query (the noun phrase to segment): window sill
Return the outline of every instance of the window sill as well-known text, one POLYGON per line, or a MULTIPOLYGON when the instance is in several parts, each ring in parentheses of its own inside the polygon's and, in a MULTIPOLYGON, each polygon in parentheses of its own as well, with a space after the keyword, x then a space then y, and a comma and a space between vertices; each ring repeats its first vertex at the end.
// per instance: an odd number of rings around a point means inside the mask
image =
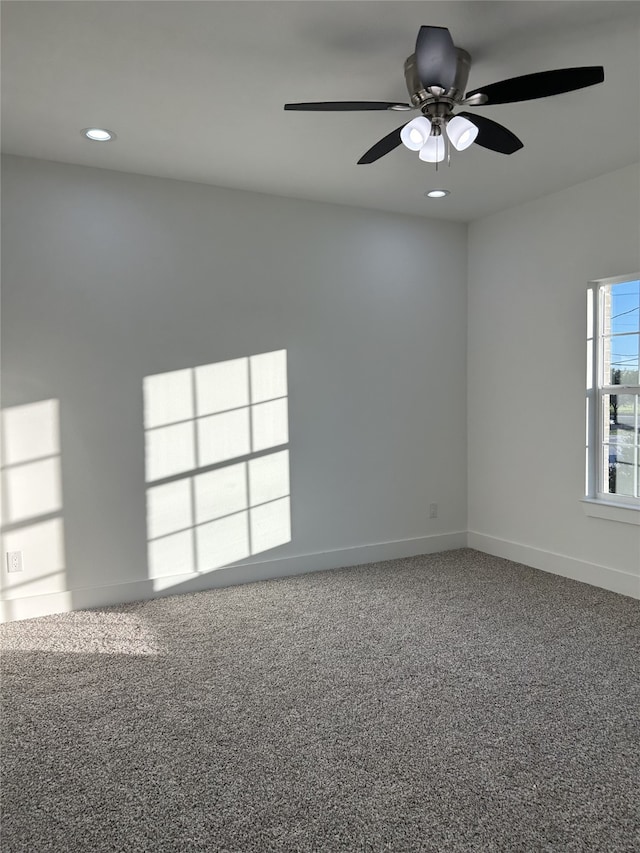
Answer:
POLYGON ((640 508, 633 507, 625 504, 618 504, 597 500, 593 498, 583 498, 582 501, 584 511, 587 516, 598 518, 611 521, 640 525, 640 508))

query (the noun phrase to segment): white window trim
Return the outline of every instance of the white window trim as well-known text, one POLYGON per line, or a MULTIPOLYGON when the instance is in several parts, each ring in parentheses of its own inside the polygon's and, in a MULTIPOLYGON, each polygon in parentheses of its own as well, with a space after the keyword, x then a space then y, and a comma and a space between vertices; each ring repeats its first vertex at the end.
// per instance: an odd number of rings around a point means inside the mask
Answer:
POLYGON ((584 514, 590 517, 640 526, 640 509, 634 507, 594 498, 585 497, 582 500, 584 514))
POLYGON ((588 330, 588 342, 590 371, 587 377, 587 462, 585 495, 582 500, 585 515, 602 519, 640 525, 640 501, 635 498, 605 493, 599 490, 599 470, 602 465, 601 455, 603 442, 601 408, 600 401, 605 394, 625 392, 640 393, 640 386, 621 385, 617 386, 599 386, 599 380, 601 352, 600 347, 600 294, 603 287, 640 279, 640 272, 631 274, 589 281, 587 295, 588 303, 587 310, 591 312, 591 322, 592 328, 588 330))

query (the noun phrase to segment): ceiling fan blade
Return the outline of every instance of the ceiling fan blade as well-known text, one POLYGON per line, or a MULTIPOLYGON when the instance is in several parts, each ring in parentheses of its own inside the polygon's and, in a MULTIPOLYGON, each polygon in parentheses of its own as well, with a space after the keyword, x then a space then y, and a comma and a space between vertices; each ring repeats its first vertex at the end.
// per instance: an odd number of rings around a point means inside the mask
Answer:
POLYGON ((410 104, 398 102, 390 102, 346 101, 344 102, 323 102, 295 103, 285 104, 283 109, 294 111, 354 111, 377 110, 395 110, 402 111, 414 109, 410 104))
POLYGON ((369 164, 376 161, 393 150, 401 144, 401 140, 400 133, 405 124, 394 130, 374 145, 358 160, 358 164, 369 164))
POLYGON ((511 154, 523 147, 522 141, 505 127, 492 120, 480 115, 464 112, 456 114, 467 119, 477 127, 479 131, 474 143, 490 150, 505 154, 511 154))
POLYGON ((446 91, 452 88, 455 80, 457 67, 457 53, 449 29, 440 27, 422 26, 417 37, 415 53, 418 75, 425 89, 435 86, 440 87, 446 91))
POLYGON ((604 70, 602 66, 589 66, 552 70, 526 75, 498 82, 472 91, 466 94, 465 100, 481 94, 487 97, 485 103, 489 105, 519 102, 561 94, 601 83, 604 79, 604 70))

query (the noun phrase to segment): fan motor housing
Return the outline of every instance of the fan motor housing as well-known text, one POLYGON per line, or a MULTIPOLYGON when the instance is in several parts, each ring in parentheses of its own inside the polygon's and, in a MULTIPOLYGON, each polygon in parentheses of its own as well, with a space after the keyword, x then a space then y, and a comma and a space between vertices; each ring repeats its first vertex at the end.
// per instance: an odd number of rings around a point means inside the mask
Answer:
POLYGON ((456 47, 457 61, 456 75, 453 86, 446 91, 438 87, 425 89, 418 75, 416 57, 415 53, 408 57, 404 65, 405 80, 412 105, 424 112, 431 111, 424 109, 438 103, 443 105, 450 104, 449 110, 463 99, 466 88, 471 66, 471 56, 466 50, 456 47))

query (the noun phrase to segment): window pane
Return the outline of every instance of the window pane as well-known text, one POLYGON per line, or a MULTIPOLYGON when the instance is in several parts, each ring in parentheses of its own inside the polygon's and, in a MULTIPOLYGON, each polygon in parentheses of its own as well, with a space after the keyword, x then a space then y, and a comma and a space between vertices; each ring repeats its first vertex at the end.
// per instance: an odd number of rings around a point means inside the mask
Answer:
POLYGON ((603 436, 604 440, 603 453, 603 491, 626 496, 636 496, 638 487, 637 479, 638 453, 638 446, 640 439, 638 419, 639 400, 635 394, 603 395, 603 436))
POLYGON ((616 494, 626 496, 634 496, 634 467, 633 462, 625 461, 621 458, 625 453, 619 454, 620 448, 610 445, 608 456, 609 460, 608 471, 608 488, 604 489, 611 494, 616 494))
POLYGON ((636 281, 622 283, 611 287, 611 306, 610 329, 613 335, 640 330, 640 282, 636 281))
POLYGON ((629 281, 603 288, 601 304, 602 310, 601 327, 602 339, 601 343, 602 369, 601 376, 604 384, 621 385, 639 385, 640 325, 640 281, 629 281))
POLYGON ((605 367, 604 381, 609 384, 616 385, 639 385, 639 367, 640 335, 632 334, 603 339, 603 355, 605 367))
POLYGON ((636 444, 640 443, 639 428, 638 395, 628 394, 603 395, 602 426, 602 435, 604 443, 626 443, 636 444))
POLYGON ((610 463, 629 467, 631 475, 635 457, 635 446, 630 442, 620 441, 616 443, 611 443, 608 445, 609 451, 609 459, 610 463))

